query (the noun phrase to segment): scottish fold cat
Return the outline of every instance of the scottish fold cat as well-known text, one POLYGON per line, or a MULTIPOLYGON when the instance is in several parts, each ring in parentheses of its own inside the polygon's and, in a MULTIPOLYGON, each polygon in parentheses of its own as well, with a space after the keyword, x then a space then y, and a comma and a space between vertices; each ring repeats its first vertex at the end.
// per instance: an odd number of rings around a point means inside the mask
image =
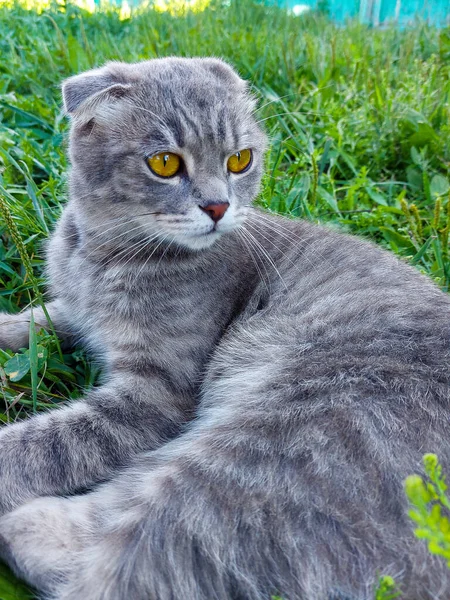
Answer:
MULTIPOLYGON (((217 59, 164 58, 133 64, 113 63, 68 79, 63 86, 64 105, 70 117, 70 197, 48 247, 49 314, 61 337, 81 342, 104 362, 103 384, 87 392, 83 400, 4 428, 0 433, 0 552, 17 573, 50 599, 67 600, 266 600, 277 594, 288 600, 369 600, 379 573, 395 576, 407 600, 450 597, 450 583, 445 564, 429 556, 422 541, 414 539, 403 490, 403 478, 416 470, 425 451, 437 452, 445 468, 450 467, 450 300, 432 282, 384 250, 365 241, 305 222, 269 215, 250 207, 261 185, 266 138, 254 115, 255 103, 246 84, 230 66, 217 59)), ((0 316, 0 346, 16 349, 28 343, 29 312, 0 316)), ((48 327, 44 315, 35 308, 37 326, 48 327)))

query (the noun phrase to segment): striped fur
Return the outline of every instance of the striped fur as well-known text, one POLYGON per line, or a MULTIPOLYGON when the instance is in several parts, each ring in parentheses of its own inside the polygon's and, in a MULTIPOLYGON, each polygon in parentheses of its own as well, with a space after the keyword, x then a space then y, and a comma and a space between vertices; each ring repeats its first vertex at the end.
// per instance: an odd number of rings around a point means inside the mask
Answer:
MULTIPOLYGON (((128 65, 114 63, 71 79, 64 86, 65 105, 72 118, 70 200, 48 246, 50 313, 61 336, 82 341, 104 362, 104 382, 79 402, 3 429, 0 438, 1 507, 0 552, 16 571, 53 600, 267 600, 275 593, 288 600, 369 600, 378 572, 395 576, 408 600, 428 600, 450 596, 450 579, 443 564, 430 556, 411 532, 402 481, 418 468, 423 452, 438 452, 445 469, 450 469, 450 412, 449 408, 450 300, 431 281, 373 244, 311 224, 268 215, 249 207, 259 188, 266 139, 252 114, 254 103, 244 82, 224 63, 216 59, 171 59, 128 65), (150 174, 144 158, 164 150, 181 153, 187 168, 182 176, 163 181, 150 174), (226 174, 226 157, 243 148, 253 149, 252 167, 242 175, 226 174), (225 200, 230 206, 216 228, 200 207, 225 200)), ((29 314, 1 317, 0 345, 15 348, 25 344, 29 314)))

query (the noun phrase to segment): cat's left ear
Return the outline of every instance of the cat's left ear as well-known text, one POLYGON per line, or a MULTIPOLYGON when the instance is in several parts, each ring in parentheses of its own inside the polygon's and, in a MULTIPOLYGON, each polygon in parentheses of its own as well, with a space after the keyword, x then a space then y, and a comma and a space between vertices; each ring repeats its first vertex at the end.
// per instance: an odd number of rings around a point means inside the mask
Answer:
POLYGON ((69 78, 62 84, 62 91, 64 106, 66 113, 70 115, 75 115, 82 111, 84 112, 89 106, 93 107, 108 100, 113 101, 118 99, 126 95, 131 86, 124 74, 120 72, 120 64, 115 63, 98 69, 94 69, 69 78))

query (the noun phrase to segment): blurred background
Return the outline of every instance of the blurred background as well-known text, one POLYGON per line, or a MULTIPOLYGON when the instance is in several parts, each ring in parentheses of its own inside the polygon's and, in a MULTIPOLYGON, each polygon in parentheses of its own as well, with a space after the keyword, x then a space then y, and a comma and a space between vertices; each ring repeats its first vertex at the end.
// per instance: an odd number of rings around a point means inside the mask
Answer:
MULTIPOLYGON (((365 23, 377 26, 395 23, 399 26, 407 26, 419 19, 440 26, 444 26, 450 22, 450 0, 301 0, 259 0, 259 4, 274 5, 291 12, 297 16, 310 11, 321 11, 337 22, 343 23, 347 20, 356 18, 365 23)), ((151 2, 144 0, 73 0, 76 5, 92 11, 104 6, 110 5, 124 7, 126 11, 130 7, 151 6, 160 10, 203 10, 211 4, 211 0, 155 0, 151 2)), ((21 5, 31 8, 50 6, 49 0, 26 0, 21 5)), ((0 0, 0 5, 11 5, 11 0, 0 0)))
MULTIPOLYGON (((377 26, 394 22, 400 26, 404 26, 419 18, 438 25, 443 25, 448 22, 450 11, 450 3, 446 0, 324 0, 306 0, 300 3, 293 0, 289 0, 285 6, 296 14, 300 14, 312 9, 325 9, 331 17, 337 21, 342 22, 350 18, 357 18, 363 22, 377 26)), ((284 5, 279 2, 280 7, 284 5)))

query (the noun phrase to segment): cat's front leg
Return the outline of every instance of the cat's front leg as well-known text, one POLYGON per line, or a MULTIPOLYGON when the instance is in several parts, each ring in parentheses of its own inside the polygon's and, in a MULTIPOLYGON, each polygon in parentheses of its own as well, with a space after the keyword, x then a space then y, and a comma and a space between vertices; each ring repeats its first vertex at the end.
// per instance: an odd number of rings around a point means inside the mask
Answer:
MULTIPOLYGON (((28 347, 29 340, 31 309, 27 309, 17 314, 0 313, 0 348, 12 350, 16 352, 21 348, 28 347)), ((46 310, 58 335, 63 341, 72 335, 65 318, 62 303, 58 300, 46 304, 46 310)), ((33 307, 33 314, 36 330, 43 328, 49 330, 51 329, 42 307, 33 307)))
MULTIPOLYGON (((8 564, 15 574, 37 589, 39 593, 55 600, 77 600, 84 598, 91 600, 141 600, 145 597, 149 600, 159 600, 159 596, 146 595, 141 581, 142 589, 130 591, 130 583, 141 544, 148 545, 146 526, 153 521, 142 487, 143 481, 136 480, 137 472, 130 469, 91 493, 65 498, 51 496, 32 499, 0 518, 0 560, 8 564)), ((144 462, 153 462, 149 453, 144 462)), ((182 598, 195 598, 187 592, 182 598)), ((157 528, 158 516, 155 512, 154 519, 157 528)), ((135 573, 140 580, 143 573, 135 573)), ((140 473, 138 480, 144 479, 140 473)))
POLYGON ((111 477, 115 470, 127 463, 137 452, 154 449, 176 435, 187 414, 192 410, 193 399, 155 374, 139 375, 122 372, 111 377, 108 383, 89 392, 84 400, 50 412, 33 417, 27 421, 7 426, 0 431, 0 513, 7 512, 37 496, 69 494, 111 477))
POLYGON ((89 515, 89 496, 77 496, 69 499, 54 497, 46 497, 34 499, 0 518, 0 560, 9 564, 18 576, 25 579, 34 587, 43 592, 50 592, 59 584, 70 579, 79 554, 87 550, 90 530, 92 525, 89 515))

